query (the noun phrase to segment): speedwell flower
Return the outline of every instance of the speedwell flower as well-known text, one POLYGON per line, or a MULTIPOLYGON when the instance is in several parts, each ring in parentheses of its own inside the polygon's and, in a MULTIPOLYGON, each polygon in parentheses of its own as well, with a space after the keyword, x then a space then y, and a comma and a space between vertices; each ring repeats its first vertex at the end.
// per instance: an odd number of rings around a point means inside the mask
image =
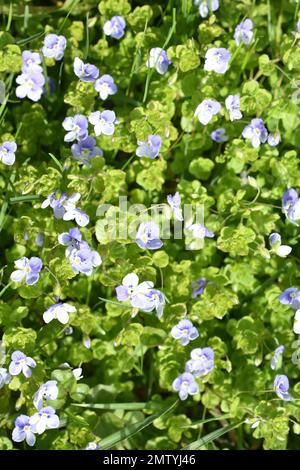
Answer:
POLYGON ((232 121, 241 119, 243 116, 240 110, 240 99, 239 95, 230 95, 226 98, 225 103, 226 108, 229 112, 230 120, 232 121))
POLYGON ((5 384, 9 384, 11 379, 11 377, 9 373, 8 373, 6 368, 2 368, 1 366, 0 371, 0 390, 5 384))
POLYGON ((219 128, 215 130, 210 135, 212 140, 218 143, 222 143, 228 141, 228 137, 224 128, 219 128))
POLYGON ((53 58, 57 61, 61 60, 63 58, 65 49, 67 44, 66 38, 62 35, 58 35, 51 33, 46 36, 44 40, 44 44, 42 50, 44 56, 48 58, 53 58))
POLYGON ((124 18, 120 16, 114 16, 109 20, 105 22, 103 29, 105 35, 110 36, 116 39, 119 39, 124 36, 125 33, 126 23, 124 18))
POLYGON ((77 143, 74 143, 71 147, 71 149, 74 159, 78 160, 81 164, 90 165, 90 160, 96 156, 103 156, 103 152, 100 148, 96 146, 96 141, 93 137, 89 136, 84 139, 85 140, 81 140, 77 143))
POLYGON ((102 112, 98 111, 92 112, 89 116, 89 121, 94 127, 94 131, 97 137, 98 136, 103 134, 104 135, 113 135, 115 130, 116 117, 114 111, 106 110, 102 112))
POLYGON ((270 234, 269 239, 272 249, 278 256, 283 257, 283 258, 287 256, 291 253, 292 249, 290 246, 281 244, 281 237, 279 233, 274 233, 270 234))
POLYGON ((211 120, 213 116, 217 114, 221 111, 221 107, 220 103, 215 100, 211 99, 205 99, 200 103, 196 109, 194 114, 203 125, 207 125, 211 120))
POLYGON ((25 278, 26 285, 32 285, 36 283, 39 279, 39 275, 43 265, 42 260, 38 257, 32 257, 29 259, 26 257, 22 257, 14 262, 15 266, 18 269, 12 272, 10 277, 12 281, 17 282, 21 282, 25 278))
POLYGON ((293 287, 289 288, 287 288, 279 297, 279 301, 284 305, 288 305, 292 308, 296 310, 300 308, 300 292, 297 288, 293 287))
POLYGON ((112 76, 105 74, 98 79, 96 81, 94 85, 94 89, 98 92, 100 97, 102 100, 106 100, 109 96, 114 95, 117 91, 117 87, 112 76))
POLYGON ((75 313, 77 309, 73 306, 67 303, 58 303, 51 306, 44 312, 43 317, 45 323, 50 323, 53 319, 57 319, 60 323, 65 324, 67 324, 69 320, 69 313, 75 313))
POLYGON ((42 408, 29 419, 31 425, 34 432, 41 434, 47 429, 54 429, 59 427, 59 418, 56 413, 53 407, 47 406, 48 407, 42 408))
POLYGON ((69 142, 74 141, 75 139, 79 140, 83 140, 87 138, 88 134, 88 123, 87 119, 84 115, 76 114, 77 115, 66 117, 63 122, 62 125, 65 130, 68 131, 64 138, 64 141, 69 142))
POLYGON ((39 410, 43 407, 43 401, 46 400, 56 400, 58 396, 59 391, 57 385, 57 381, 55 380, 50 380, 40 386, 37 392, 35 393, 33 403, 36 409, 39 410))
POLYGON ((213 370, 214 366, 214 354, 213 350, 209 347, 203 348, 197 348, 191 351, 190 355, 191 359, 187 362, 185 367, 186 371, 192 373, 196 377, 202 376, 206 375, 213 370))
POLYGON ((197 384, 193 375, 185 372, 178 377, 174 380, 172 386, 175 391, 177 391, 181 400, 186 400, 188 397, 188 395, 194 395, 198 393, 199 389, 198 384, 197 384))
POLYGON ((193 325, 191 321, 187 319, 182 319, 184 320, 179 321, 179 323, 173 327, 171 331, 171 335, 176 339, 180 340, 180 343, 184 346, 186 346, 192 340, 196 339, 199 335, 197 328, 193 325))
POLYGON ((213 71, 220 74, 224 74, 228 69, 231 56, 230 52, 224 48, 210 48, 206 53, 205 58, 206 60, 204 66, 204 70, 209 71, 213 71))
POLYGON ((265 143, 267 140, 268 136, 268 132, 266 128, 264 126, 262 119, 258 118, 253 118, 255 119, 252 119, 250 124, 245 127, 243 131, 242 136, 247 139, 250 139, 253 147, 257 148, 259 147, 261 143, 265 143))
POLYGON ((168 57, 166 51, 159 47, 151 48, 148 61, 146 62, 146 66, 150 68, 155 68, 158 73, 162 75, 166 73, 171 62, 168 57))
POLYGON ((15 442, 21 442, 25 440, 26 442, 29 446, 33 446, 35 444, 36 438, 34 434, 34 429, 30 422, 30 420, 29 416, 25 415, 21 414, 23 415, 18 416, 16 420, 15 421, 15 428, 13 429, 12 436, 12 440, 15 442))
POLYGON ((287 376, 285 375, 278 375, 275 377, 274 384, 274 390, 278 397, 286 401, 290 401, 292 400, 292 396, 288 393, 289 387, 289 381, 287 376))
POLYGON ((219 0, 195 0, 194 3, 195 5, 199 5, 199 13, 202 18, 206 18, 209 14, 211 12, 217 11, 219 8, 219 0))
POLYGON ((236 26, 234 36, 235 41, 238 46, 241 42, 244 42, 244 44, 249 45, 251 42, 253 35, 253 30, 252 32, 253 26, 253 22, 248 18, 236 26))
POLYGON ((136 242, 140 248, 154 250, 158 249, 162 247, 163 243, 160 239, 160 230, 158 225, 155 222, 152 221, 148 222, 142 222, 139 226, 136 236, 136 242))
POLYGON ((16 87, 16 96, 22 99, 26 97, 35 102, 39 101, 43 93, 44 89, 45 79, 43 74, 38 70, 27 70, 16 78, 16 82, 19 86, 16 87))
POLYGON ((80 58, 76 57, 74 60, 74 62, 73 66, 75 75, 81 80, 85 82, 93 82, 98 78, 99 74, 99 70, 95 65, 87 63, 84 63, 80 58))
POLYGON ((138 146, 136 150, 136 155, 139 157, 146 157, 152 159, 153 159, 158 156, 162 142, 161 136, 157 135, 149 135, 147 141, 137 141, 138 145, 138 146))
POLYGON ((281 345, 277 347, 271 359, 271 363, 270 364, 271 369, 274 370, 276 369, 278 365, 282 355, 285 349, 286 348, 282 345, 281 345))
POLYGON ((6 165, 13 165, 15 161, 15 153, 17 149, 17 144, 13 141, 4 141, 0 147, 0 161, 6 165))
POLYGON ((12 353, 11 358, 12 360, 9 366, 9 371, 10 375, 14 375, 12 376, 18 375, 22 372, 25 377, 27 378, 31 377, 32 373, 31 368, 35 368, 36 366, 36 362, 32 358, 27 356, 22 352, 18 350, 12 353))
POLYGON ((214 233, 209 230, 208 228, 201 224, 193 224, 187 227, 187 229, 191 231, 194 238, 204 239, 205 237, 212 238, 214 237, 214 233))
POLYGON ((177 192, 173 195, 175 196, 169 195, 167 197, 167 201, 172 210, 174 216, 174 220, 175 219, 179 221, 183 221, 183 216, 181 206, 181 198, 179 193, 177 192))
POLYGON ((193 292, 192 293, 192 298, 196 298, 197 296, 202 295, 208 283, 205 277, 202 277, 192 283, 193 292))

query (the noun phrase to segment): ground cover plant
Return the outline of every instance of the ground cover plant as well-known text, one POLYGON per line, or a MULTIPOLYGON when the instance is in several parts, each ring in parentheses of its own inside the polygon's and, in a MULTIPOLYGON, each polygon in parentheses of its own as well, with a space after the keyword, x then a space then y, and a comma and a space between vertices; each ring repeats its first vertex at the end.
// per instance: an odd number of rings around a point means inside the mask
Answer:
POLYGON ((0 61, 0 229, 1 233, 0 310, 0 449, 98 450, 107 449, 299 449, 300 419, 299 342, 300 326, 299 168, 300 126, 300 0, 180 0, 158 1, 99 0, 33 1, 1 2, 0 61))

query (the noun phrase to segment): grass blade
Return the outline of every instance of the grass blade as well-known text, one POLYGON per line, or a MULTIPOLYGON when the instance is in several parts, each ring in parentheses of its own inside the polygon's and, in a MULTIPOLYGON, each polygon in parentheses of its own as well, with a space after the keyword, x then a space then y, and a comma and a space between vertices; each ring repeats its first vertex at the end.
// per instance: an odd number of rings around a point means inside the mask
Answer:
POLYGON ((208 434, 197 440, 193 442, 183 449, 186 450, 197 450, 211 442, 212 442, 220 437, 225 434, 241 425, 244 421, 240 421, 221 428, 208 434))
POLYGON ((91 403, 72 403, 72 406, 91 409, 108 410, 124 410, 128 411, 137 410, 150 410, 157 411, 159 406, 152 403, 142 402, 134 402, 132 403, 99 403, 95 404, 91 403))

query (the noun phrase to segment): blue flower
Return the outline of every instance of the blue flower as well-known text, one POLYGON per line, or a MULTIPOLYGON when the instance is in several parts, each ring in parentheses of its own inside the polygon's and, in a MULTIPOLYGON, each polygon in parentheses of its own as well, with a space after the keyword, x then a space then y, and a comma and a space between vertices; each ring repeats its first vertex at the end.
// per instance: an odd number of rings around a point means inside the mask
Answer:
POLYGON ((55 304, 51 306, 44 312, 43 317, 44 321, 48 324, 50 322, 54 319, 57 319, 60 323, 64 324, 64 325, 68 323, 69 319, 69 313, 75 313, 77 309, 73 306, 67 303, 61 303, 61 302, 55 304))
POLYGON ((286 401, 291 401, 292 399, 291 395, 288 393, 289 387, 289 381, 287 376, 285 375, 278 375, 275 377, 274 384, 274 390, 278 397, 286 401))
POLYGON ((171 62, 168 57, 166 51, 159 47, 151 48, 148 61, 146 62, 146 66, 150 68, 155 68, 158 73, 162 75, 166 73, 171 62))
POLYGON ((216 142, 218 143, 222 143, 228 141, 228 137, 224 128, 219 128, 215 130, 211 133, 211 139, 216 142))
POLYGON ((78 228, 74 227, 69 230, 69 232, 65 232, 59 235, 58 238, 58 242, 62 245, 67 247, 65 253, 67 258, 68 257, 69 257, 73 249, 77 249, 77 251, 80 247, 80 243, 82 242, 82 235, 78 228))
POLYGON ((89 442, 86 448, 84 449, 87 450, 99 450, 100 448, 99 444, 95 442, 89 442))
POLYGON ((248 18, 242 22, 238 25, 236 26, 234 36, 235 41, 238 46, 241 42, 244 42, 248 46, 251 42, 253 35, 253 30, 252 32, 253 26, 253 22, 249 19, 248 18))
POLYGON ((58 396, 59 391, 57 385, 57 381, 55 380, 50 380, 40 386, 37 392, 35 393, 33 402, 36 409, 39 410, 43 407, 43 400, 56 400, 58 396))
POLYGON ((268 134, 267 130, 264 126, 262 119, 258 118, 253 118, 255 119, 252 119, 250 124, 244 128, 242 135, 245 139, 250 139, 253 147, 257 148, 259 147, 261 143, 265 143, 267 140, 268 134))
POLYGON ((230 52, 224 48, 210 48, 206 53, 205 58, 206 60, 204 66, 204 70, 209 71, 213 71, 220 74, 224 74, 228 69, 231 56, 230 52))
POLYGON ((202 18, 206 18, 209 14, 211 12, 217 11, 219 8, 219 0, 196 0, 194 2, 195 5, 199 5, 199 13, 202 18))
POLYGON ((140 248, 145 249, 155 250, 160 248, 163 246, 163 242, 160 239, 160 230, 158 226, 155 222, 151 221, 149 222, 142 222, 139 226, 136 236, 136 242, 140 248))
POLYGON ((114 95, 117 91, 117 87, 112 76, 106 74, 102 76, 97 80, 96 81, 94 85, 94 89, 98 92, 100 97, 102 100, 106 100, 109 96, 114 95))
POLYGON ((280 142, 281 138, 280 137, 280 133, 278 132, 274 132, 276 133, 270 133, 268 137, 268 144, 273 147, 277 146, 280 142))
POLYGON ((297 309, 295 313, 294 321, 293 330, 295 334, 300 334, 300 309, 297 309))
POLYGON ((284 194, 282 200, 282 210, 285 215, 290 222, 296 225, 298 225, 298 221, 300 218, 300 200, 299 200, 297 191, 292 188, 289 188, 284 194))
POLYGON ((16 96, 21 99, 27 97, 31 100, 35 102, 39 101, 43 93, 44 89, 45 79, 43 74, 38 70, 27 70, 23 73, 17 76, 16 81, 18 85, 16 89, 16 96))
POLYGON ((226 98, 225 103, 226 108, 229 112, 231 122, 232 121, 241 119, 243 116, 240 110, 240 99, 239 95, 230 95, 226 98))
POLYGON ((106 21, 103 28, 105 35, 110 36, 116 39, 119 39, 124 36, 125 33, 126 23, 124 18, 120 16, 113 16, 110 20, 106 21))
POLYGON ((94 131, 96 135, 96 136, 103 135, 113 135, 115 130, 116 117, 114 112, 109 110, 106 110, 102 112, 98 111, 92 112, 89 117, 89 121, 94 127, 94 131))
MULTIPOLYGON (((129 273, 124 277, 122 281, 122 285, 117 286, 116 289, 117 299, 120 301, 125 301, 130 300, 135 296, 138 291, 137 289, 139 285, 139 277, 134 273, 129 273)), ((145 288, 147 291, 149 287, 153 287, 153 283, 149 286, 147 282, 147 287, 145 284, 145 288)))
POLYGON ((296 310, 300 308, 300 292, 297 288, 293 287, 289 288, 287 288, 279 297, 279 301, 284 305, 288 305, 292 308, 296 310))
POLYGON ((165 298, 162 292, 156 289, 150 288, 145 291, 143 286, 142 290, 140 285, 138 295, 133 296, 131 300, 131 306, 138 308, 144 312, 149 313, 156 309, 156 314, 159 319, 163 315, 163 311, 165 302, 165 298))
POLYGON ((18 375, 22 372, 25 377, 27 378, 31 377, 32 373, 31 368, 35 368, 36 367, 36 363, 32 358, 27 356, 22 352, 18 350, 14 352, 13 352, 11 356, 12 361, 11 362, 9 366, 9 371, 10 375, 14 376, 18 375))
POLYGON ((32 257, 29 259, 26 257, 22 257, 14 262, 15 266, 18 269, 12 272, 10 277, 12 281, 17 282, 21 282, 25 278, 26 285, 32 285, 36 283, 39 279, 39 274, 42 268, 43 264, 39 257, 32 257))
POLYGON ((2 368, 1 366, 0 371, 0 390, 5 384, 9 384, 11 379, 11 377, 9 373, 8 373, 6 368, 2 368))
POLYGON ((10 166, 14 164, 15 160, 15 153, 17 149, 17 144, 13 141, 4 141, 0 147, 0 161, 6 165, 10 166))
POLYGON ((99 267, 102 263, 102 259, 97 251, 92 251, 86 242, 82 242, 79 249, 73 249, 69 257, 71 264, 73 272, 77 273, 82 273, 88 276, 92 274, 94 267, 99 267))
POLYGON ((208 283, 205 277, 202 277, 192 283, 193 290, 192 294, 192 298, 196 298, 197 296, 202 295, 208 283))
POLYGON ((55 197, 55 193, 50 194, 43 202, 40 208, 47 208, 49 205, 53 210, 56 219, 71 220, 75 220, 78 225, 82 227, 86 226, 89 222, 89 217, 85 212, 80 209, 76 207, 76 204, 81 197, 79 193, 74 193, 69 197, 64 193, 57 199, 55 197))
POLYGON ((179 193, 177 192, 173 195, 175 196, 169 195, 167 197, 167 201, 172 210, 172 211, 174 215, 174 219, 179 221, 183 221, 183 216, 181 206, 181 198, 179 193))
POLYGON ((205 99, 200 103, 196 109, 194 114, 203 125, 207 125, 211 120, 213 116, 217 114, 221 111, 221 107, 220 103, 212 99, 205 99))
POLYGON ((192 350, 190 355, 191 359, 187 362, 185 368, 187 372, 192 373, 196 377, 202 376, 206 375, 213 370, 214 366, 214 354, 213 350, 209 347, 203 348, 197 348, 192 350))
POLYGON ((282 345, 281 345, 277 347, 274 353, 274 354, 271 359, 271 363, 270 366, 272 370, 274 370, 276 369, 278 365, 282 355, 285 349, 286 348, 282 345))
POLYGON ((179 393, 179 398, 182 400, 186 400, 190 394, 192 396, 199 392, 199 388, 197 384, 193 375, 189 373, 183 373, 178 377, 174 380, 172 385, 173 389, 179 393))
POLYGON ((76 114, 76 115, 65 118, 62 124, 63 128, 68 131, 64 138, 64 141, 69 142, 74 141, 75 139, 79 140, 83 140, 87 138, 88 134, 88 123, 87 119, 84 115, 76 114))
POLYGON ((75 75, 83 81, 86 82, 93 82, 98 78, 99 74, 99 70, 95 65, 87 63, 85 64, 80 58, 76 57, 74 60, 74 65, 73 63, 74 71, 75 75))
POLYGON ((35 444, 36 438, 34 434, 34 429, 30 422, 30 420, 29 416, 21 414, 15 421, 15 428, 13 429, 12 436, 12 440, 15 442, 21 442, 25 440, 26 440, 26 442, 29 446, 33 446, 35 444))
POLYGON ((214 233, 212 232, 203 225, 201 224, 193 224, 187 227, 187 229, 191 231, 194 238, 204 239, 205 237, 212 238, 214 237, 214 233))
POLYGON ((48 58, 53 58, 57 61, 61 60, 63 58, 65 49, 67 44, 66 38, 62 35, 58 35, 51 33, 46 36, 44 40, 44 44, 42 50, 44 56, 48 58))
POLYGON ((173 327, 171 331, 171 335, 176 339, 179 339, 181 344, 184 346, 188 344, 192 340, 196 339, 199 335, 197 328, 193 325, 191 321, 186 319, 182 319, 184 320, 179 321, 179 323, 173 327))
POLYGON ((146 157, 152 159, 153 159, 158 156, 162 142, 161 137, 158 135, 149 135, 147 141, 137 141, 138 145, 138 147, 136 150, 136 155, 139 157, 146 157))
POLYGON ((103 156, 103 152, 100 148, 96 146, 96 141, 93 137, 89 136, 84 139, 85 140, 81 140, 77 143, 74 143, 71 147, 71 149, 74 159, 78 160, 81 164, 90 165, 90 160, 96 156, 103 156))
POLYGON ((47 429, 55 429, 59 427, 59 418, 56 413, 53 407, 47 406, 48 407, 42 408, 29 419, 33 432, 41 434, 47 429))
POLYGON ((42 233, 38 233, 35 238, 35 242, 36 246, 41 247, 43 246, 44 242, 44 235, 42 233))
POLYGON ((22 70, 23 73, 34 70, 43 73, 43 69, 40 65, 42 61, 40 54, 36 52, 32 52, 28 50, 26 50, 22 52, 22 59, 23 63, 22 70))
POLYGON ((269 239, 272 249, 278 256, 283 257, 283 258, 287 256, 291 253, 292 249, 290 246, 281 244, 281 238, 280 234, 276 233, 272 233, 271 235, 270 233, 269 239))

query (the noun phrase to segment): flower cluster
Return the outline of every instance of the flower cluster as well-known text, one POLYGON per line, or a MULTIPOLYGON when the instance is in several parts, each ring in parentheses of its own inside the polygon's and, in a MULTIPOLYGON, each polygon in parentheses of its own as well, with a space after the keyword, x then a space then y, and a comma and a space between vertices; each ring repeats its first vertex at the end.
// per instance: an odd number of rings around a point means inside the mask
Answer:
MULTIPOLYGON (((77 274, 82 273, 88 276, 92 274, 94 268, 100 266, 102 262, 101 258, 98 252, 91 249, 87 242, 82 239, 82 234, 75 226, 68 231, 63 233, 58 236, 58 240, 60 244, 67 247, 65 253, 71 264, 73 271, 77 274)), ((66 320, 66 313, 64 317, 66 320)), ((69 304, 63 304, 64 306, 69 304)), ((70 312, 75 310, 69 310, 70 312)), ((64 322, 60 320, 62 323, 64 322)))
POLYGON ((174 380, 172 385, 174 390, 178 392, 180 400, 184 400, 187 399, 188 395, 196 395, 199 391, 199 387, 195 379, 201 376, 205 376, 213 370, 214 366, 214 353, 212 349, 208 347, 203 348, 196 348, 191 351, 191 359, 186 362, 185 369, 186 372, 182 374, 174 380))
POLYGON ((27 97, 31 100, 35 102, 39 101, 44 91, 45 79, 41 65, 42 59, 39 53, 26 50, 22 54, 22 59, 23 63, 21 75, 17 75, 16 82, 18 85, 16 89, 16 96, 21 99, 27 97))
POLYGON ((80 209, 76 207, 76 203, 78 202, 81 197, 79 193, 75 193, 68 197, 64 192, 57 198, 55 192, 49 195, 42 203, 41 208, 44 209, 49 206, 53 209, 54 215, 56 219, 62 219, 66 221, 73 220, 81 227, 85 227, 89 222, 89 218, 87 214, 80 209))

